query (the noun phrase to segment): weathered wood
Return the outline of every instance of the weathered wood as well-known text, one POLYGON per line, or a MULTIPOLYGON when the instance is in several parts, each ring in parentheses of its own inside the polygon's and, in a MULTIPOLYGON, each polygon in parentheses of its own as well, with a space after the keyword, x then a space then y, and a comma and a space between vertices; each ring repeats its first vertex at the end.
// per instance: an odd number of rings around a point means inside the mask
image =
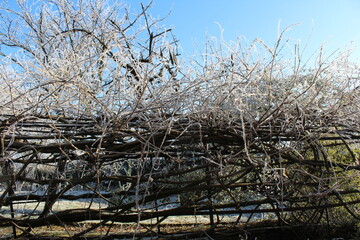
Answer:
POLYGON ((18 55, 0 53, 0 64, 4 72, 1 78, 0 135, 0 167, 4 170, 0 178, 0 206, 7 217, 1 217, 0 226, 27 227, 23 232, 31 232, 31 227, 96 220, 93 225, 68 237, 76 239, 102 225, 116 221, 139 223, 146 219, 156 219, 152 227, 158 227, 168 216, 207 215, 210 219, 209 234, 223 221, 219 215, 235 216, 236 222, 250 223, 260 212, 265 219, 275 217, 278 223, 291 224, 329 222, 329 215, 342 211, 354 219, 359 219, 359 147, 360 141, 358 67, 353 69, 344 57, 330 63, 320 63, 313 69, 300 68, 300 59, 291 64, 280 61, 281 35, 275 49, 267 48, 262 58, 254 51, 257 41, 245 52, 236 52, 240 45, 218 49, 210 44, 206 57, 195 64, 181 65, 177 58, 177 42, 167 30, 156 29, 157 22, 148 16, 146 5, 135 18, 120 6, 107 9, 102 5, 82 1, 70 7, 63 1, 43 1, 41 7, 17 10, 1 8, 1 46, 18 55), (56 211, 54 205, 65 200, 87 201, 90 207, 69 209, 64 206, 56 211), (37 207, 16 211, 15 206, 30 206, 37 207), (6 170, 9 164, 15 167, 13 172, 6 170), (28 12, 34 13, 31 17, 25 16, 28 12), (139 27, 137 31, 128 30, 134 27, 139 27))

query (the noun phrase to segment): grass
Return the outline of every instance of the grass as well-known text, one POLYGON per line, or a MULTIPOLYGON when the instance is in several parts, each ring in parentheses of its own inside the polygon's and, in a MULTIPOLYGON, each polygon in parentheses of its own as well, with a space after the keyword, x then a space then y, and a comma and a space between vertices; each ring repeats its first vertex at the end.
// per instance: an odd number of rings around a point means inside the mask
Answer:
MULTIPOLYGON (((129 223, 125 224, 121 223, 107 224, 97 228, 89 233, 82 236, 85 239, 98 239, 104 237, 126 239, 133 239, 134 235, 140 238, 147 237, 159 237, 155 239, 168 239, 169 236, 187 236, 186 239, 197 239, 200 237, 205 237, 210 234, 215 239, 241 239, 239 236, 250 239, 266 240, 269 239, 330 239, 334 238, 357 239, 359 232, 347 226, 308 225, 299 225, 293 226, 279 225, 277 221, 260 221, 247 224, 242 223, 236 224, 228 223, 216 225, 216 227, 212 229, 205 219, 197 223, 185 222, 192 218, 180 217, 176 219, 170 219, 169 223, 162 223, 160 228, 149 223, 144 222, 139 224, 135 223, 129 223)), ((45 226, 32 229, 33 239, 61 239, 71 237, 78 233, 90 228, 95 223, 89 222, 70 225, 56 226, 45 226)), ((0 235, 4 237, 11 237, 12 229, 9 227, 5 228, 0 228, 0 235)), ((19 229, 17 235, 23 233, 19 229)))

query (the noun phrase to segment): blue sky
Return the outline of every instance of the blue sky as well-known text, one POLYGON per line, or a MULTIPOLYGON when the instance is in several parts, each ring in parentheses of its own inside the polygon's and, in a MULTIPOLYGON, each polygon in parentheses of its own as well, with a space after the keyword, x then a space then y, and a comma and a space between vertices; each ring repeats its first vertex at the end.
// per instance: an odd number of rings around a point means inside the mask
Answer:
MULTIPOLYGON (((343 49, 350 45, 357 49, 351 59, 360 63, 360 1, 356 0, 303 0, 299 1, 289 0, 178 0, 153 0, 153 7, 150 11, 153 17, 163 17, 170 13, 163 23, 166 27, 174 27, 174 32, 186 54, 191 55, 197 46, 203 46, 207 35, 219 37, 221 31, 218 22, 224 30, 223 36, 226 41, 235 40, 239 37, 244 37, 250 42, 257 38, 261 38, 272 47, 278 37, 279 20, 281 29, 293 24, 299 24, 286 33, 286 37, 300 41, 300 46, 304 47, 309 38, 309 44, 304 53, 309 56, 324 44, 325 53, 329 54, 339 48, 343 49)), ((130 0, 126 1, 134 8, 138 7, 141 1, 130 0)))
MULTIPOLYGON (((274 45, 278 35, 278 28, 283 29, 293 24, 300 24, 285 33, 285 37, 292 39, 296 42, 300 40, 300 45, 303 49, 309 39, 309 43, 305 51, 306 59, 323 45, 327 55, 338 49, 344 49, 348 47, 355 49, 351 59, 360 63, 360 0, 153 0, 153 6, 150 10, 150 14, 156 18, 168 17, 162 22, 165 27, 173 28, 176 36, 180 41, 179 43, 183 50, 183 55, 192 55, 196 48, 202 50, 207 36, 220 37, 221 30, 218 23, 224 31, 223 36, 226 41, 235 41, 238 37, 245 38, 250 43, 258 37, 270 46, 274 45)), ((129 5, 133 11, 140 12, 140 3, 146 4, 151 0, 122 0, 129 5)))

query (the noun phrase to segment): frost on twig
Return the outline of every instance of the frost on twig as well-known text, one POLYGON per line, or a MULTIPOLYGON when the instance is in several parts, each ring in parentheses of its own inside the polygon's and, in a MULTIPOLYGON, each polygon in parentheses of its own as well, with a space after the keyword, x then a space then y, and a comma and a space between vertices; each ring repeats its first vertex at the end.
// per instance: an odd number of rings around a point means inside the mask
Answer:
POLYGON ((159 22, 148 14, 148 6, 142 6, 141 11, 134 15, 122 4, 111 5, 103 1, 92 1, 69 4, 65 1, 42 1, 30 7, 19 0, 19 12, 1 7, 0 41, 1 93, 0 120, 2 183, 1 207, 5 209, 26 203, 36 203, 32 209, 23 209, 3 218, 0 226, 13 226, 17 228, 34 228, 39 226, 96 220, 98 224, 73 236, 80 236, 106 223, 119 222, 139 222, 152 219, 150 231, 171 216, 188 215, 207 215, 212 226, 222 216, 236 216, 234 222, 249 222, 259 217, 277 220, 284 223, 321 223, 329 220, 328 214, 339 214, 337 210, 343 207, 345 213, 358 220, 359 192, 359 79, 358 66, 350 64, 345 55, 318 58, 315 67, 309 67, 298 57, 290 61, 284 61, 289 41, 284 41, 285 33, 281 34, 274 47, 267 46, 259 39, 248 45, 241 41, 232 43, 208 41, 206 51, 186 63, 179 54, 178 43, 171 30, 157 27, 159 22), (57 204, 70 200, 85 200, 90 204, 85 207, 56 208, 57 204), (13 173, 6 168, 10 163, 15 167, 13 173))

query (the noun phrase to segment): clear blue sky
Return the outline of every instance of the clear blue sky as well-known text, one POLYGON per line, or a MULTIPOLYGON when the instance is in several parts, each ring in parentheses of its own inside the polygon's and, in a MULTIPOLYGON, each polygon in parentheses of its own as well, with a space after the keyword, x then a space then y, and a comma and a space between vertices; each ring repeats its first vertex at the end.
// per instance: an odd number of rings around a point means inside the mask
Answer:
MULTIPOLYGON (((220 23, 224 31, 223 35, 226 41, 236 40, 238 36, 244 37, 250 42, 256 38, 261 38, 272 47, 277 38, 279 21, 281 20, 281 29, 293 24, 301 23, 287 32, 286 36, 296 40, 300 39, 303 48, 310 36, 310 42, 306 52, 309 56, 323 44, 325 45, 325 52, 329 53, 338 48, 343 48, 351 44, 357 49, 351 59, 360 63, 360 0, 257 0, 153 0, 154 5, 150 12, 155 17, 165 16, 171 11, 170 16, 163 22, 166 26, 175 28, 175 33, 187 55, 191 55, 196 44, 201 46, 205 40, 207 35, 220 37, 220 29, 216 22, 220 23)), ((141 1, 131 0, 125 1, 135 8, 139 6, 141 1)), ((149 2, 143 0, 144 4, 149 2)))

